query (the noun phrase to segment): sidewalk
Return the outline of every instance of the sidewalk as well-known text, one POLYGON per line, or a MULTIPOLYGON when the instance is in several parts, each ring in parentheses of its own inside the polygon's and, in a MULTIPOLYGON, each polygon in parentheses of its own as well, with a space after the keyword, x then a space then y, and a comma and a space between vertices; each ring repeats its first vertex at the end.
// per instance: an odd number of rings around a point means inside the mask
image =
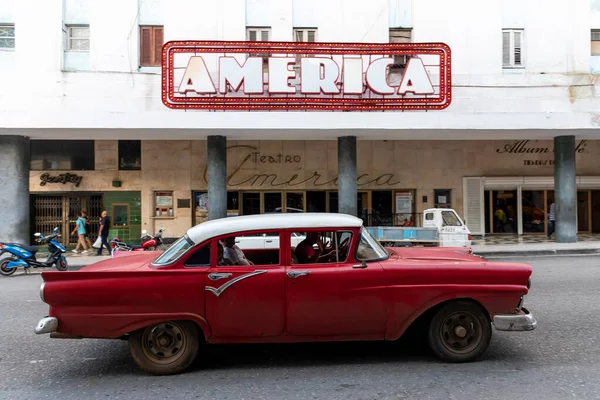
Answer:
POLYGON ((533 256, 556 255, 577 255, 600 254, 600 235, 594 234, 579 234, 576 243, 556 243, 555 238, 549 239, 543 235, 496 235, 479 238, 474 238, 472 247, 475 254, 487 257, 500 256, 533 256))

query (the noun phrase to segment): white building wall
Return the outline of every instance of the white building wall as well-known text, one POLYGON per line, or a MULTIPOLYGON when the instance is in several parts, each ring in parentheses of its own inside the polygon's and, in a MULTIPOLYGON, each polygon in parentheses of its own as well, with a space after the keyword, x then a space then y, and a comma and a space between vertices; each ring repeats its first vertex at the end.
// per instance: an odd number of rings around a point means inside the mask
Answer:
POLYGON ((462 0, 460 7, 446 0, 221 0, 104 0, 0 0, 0 20, 16 24, 17 46, 14 51, 0 51, 0 114, 0 134, 22 131, 35 137, 110 135, 120 138, 134 137, 169 138, 178 136, 196 138, 215 131, 250 138, 294 138, 299 134, 293 128, 324 139, 352 132, 366 138, 414 138, 482 139, 524 135, 551 135, 561 131, 600 138, 600 80, 590 72, 595 64, 600 72, 600 61, 590 58, 590 28, 600 29, 600 0, 549 0, 543 3, 513 0, 462 0), (193 39, 222 40, 246 40, 246 26, 271 26, 273 40, 293 40, 293 27, 317 27, 319 42, 388 42, 390 26, 413 27, 414 42, 445 42, 451 47, 453 58, 453 102, 447 110, 434 112, 376 113, 186 112, 167 109, 161 102, 161 84, 159 68, 139 69, 139 24, 165 25, 165 41, 193 39), (63 23, 85 23, 89 20, 91 35, 88 72, 63 72, 64 45, 63 23), (502 28, 523 28, 525 69, 502 70, 502 28), (130 130, 114 132, 103 131, 122 128, 130 130), (104 129, 91 133, 84 129, 104 129))

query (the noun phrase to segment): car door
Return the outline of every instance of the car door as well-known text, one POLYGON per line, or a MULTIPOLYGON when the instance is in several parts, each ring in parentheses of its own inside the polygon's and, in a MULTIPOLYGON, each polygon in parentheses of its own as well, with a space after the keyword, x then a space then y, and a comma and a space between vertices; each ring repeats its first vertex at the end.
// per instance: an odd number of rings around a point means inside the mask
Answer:
POLYGON ((440 241, 442 246, 449 247, 463 247, 468 245, 468 235, 469 235, 467 227, 463 224, 457 214, 452 210, 442 210, 441 214, 440 241))
POLYGON ((347 259, 324 263, 302 264, 288 264, 285 277, 286 299, 286 333, 295 336, 359 336, 383 339, 386 325, 387 309, 384 294, 384 272, 379 262, 367 263, 366 267, 354 261, 352 250, 355 246, 356 232, 352 232, 352 237, 347 259))
MULTIPOLYGON (((262 337, 277 336, 283 333, 285 324, 284 279, 285 270, 281 263, 265 265, 247 265, 220 266, 213 262, 205 277, 205 309, 206 317, 214 337, 262 337)), ((212 256, 216 259, 216 249, 212 256)))

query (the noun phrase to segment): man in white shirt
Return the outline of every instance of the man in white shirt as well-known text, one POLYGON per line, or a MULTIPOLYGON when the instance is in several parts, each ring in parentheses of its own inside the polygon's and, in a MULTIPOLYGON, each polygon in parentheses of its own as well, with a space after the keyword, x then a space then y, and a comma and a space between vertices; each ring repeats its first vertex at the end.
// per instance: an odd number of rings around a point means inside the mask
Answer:
POLYGON ((230 237, 221 242, 224 247, 224 251, 223 258, 227 260, 232 265, 255 265, 251 261, 246 258, 242 250, 235 243, 235 237, 230 237))

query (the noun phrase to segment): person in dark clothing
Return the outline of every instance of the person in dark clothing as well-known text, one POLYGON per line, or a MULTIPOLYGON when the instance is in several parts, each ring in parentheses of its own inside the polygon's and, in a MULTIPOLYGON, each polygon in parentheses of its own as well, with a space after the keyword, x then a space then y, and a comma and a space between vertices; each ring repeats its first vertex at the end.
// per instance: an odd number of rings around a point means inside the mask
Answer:
POLYGON ((105 209, 101 214, 101 218, 99 232, 98 234, 101 238, 101 244, 96 255, 101 256, 103 247, 104 245, 111 256, 111 249, 109 244, 107 240, 109 231, 110 221, 107 215, 107 211, 105 209))

